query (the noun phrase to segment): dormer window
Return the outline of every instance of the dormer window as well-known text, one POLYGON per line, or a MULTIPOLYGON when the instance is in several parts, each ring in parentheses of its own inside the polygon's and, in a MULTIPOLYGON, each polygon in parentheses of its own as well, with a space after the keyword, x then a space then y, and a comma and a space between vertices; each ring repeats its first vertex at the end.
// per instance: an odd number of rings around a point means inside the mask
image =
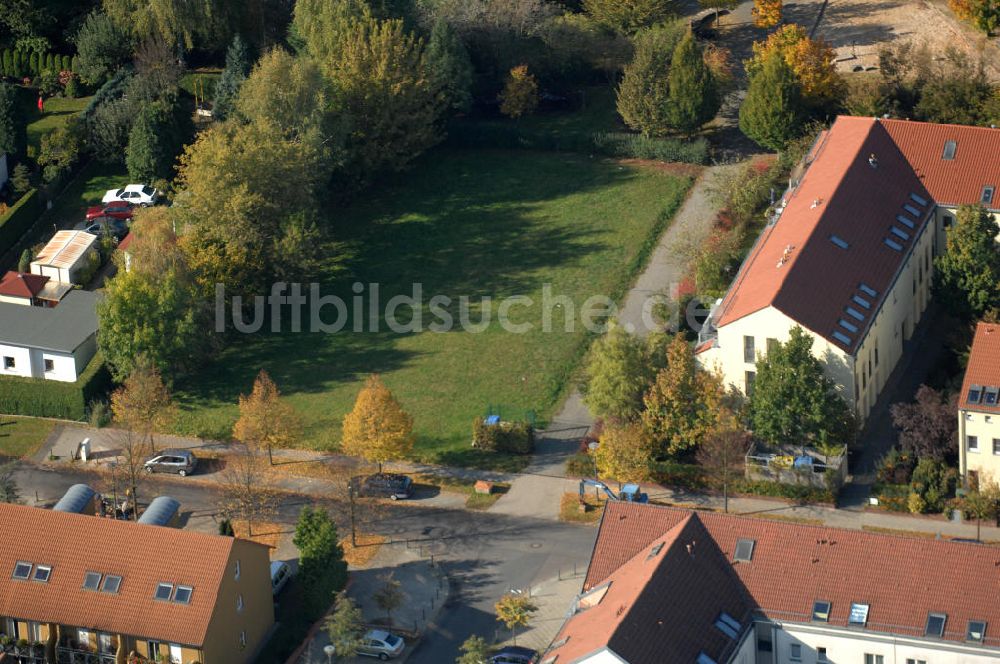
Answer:
POLYGON ((985 185, 982 190, 981 197, 981 203, 985 205, 991 205, 995 189, 994 187, 989 185, 985 185))

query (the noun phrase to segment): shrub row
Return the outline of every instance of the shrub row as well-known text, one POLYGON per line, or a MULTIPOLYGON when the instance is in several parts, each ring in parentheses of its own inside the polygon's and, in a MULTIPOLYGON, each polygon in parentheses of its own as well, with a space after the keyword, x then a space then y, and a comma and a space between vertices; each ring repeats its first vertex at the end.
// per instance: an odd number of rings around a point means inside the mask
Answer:
POLYGON ((72 383, 45 379, 8 376, 0 376, 0 412, 7 414, 56 418, 72 420, 84 420, 87 415, 87 405, 90 401, 105 398, 112 387, 111 377, 101 357, 98 353, 90 362, 76 382, 72 383))
POLYGON ((621 132, 609 132, 587 133, 583 132, 556 134, 541 130, 513 125, 483 122, 464 121, 454 123, 449 129, 448 144, 454 147, 474 148, 525 149, 562 152, 593 153, 611 157, 705 164, 708 160, 709 148, 706 139, 685 140, 670 138, 655 138, 621 132))
POLYGON ((36 189, 29 189, 0 219, 0 255, 4 254, 17 244, 20 239, 31 227, 41 213, 41 198, 36 189))
POLYGON ((497 452, 517 454, 532 454, 534 447, 534 436, 533 429, 529 423, 517 421, 513 422, 502 421, 496 424, 487 424, 483 418, 475 418, 473 425, 473 447, 490 452, 497 452))
POLYGON ((733 491, 737 493, 762 496, 777 497, 796 501, 803 504, 828 503, 833 505, 836 501, 836 496, 831 490, 805 485, 797 485, 765 481, 740 480, 734 483, 733 491))
POLYGON ((34 76, 44 71, 55 71, 68 70, 75 71, 75 59, 67 55, 59 55, 51 53, 40 54, 36 52, 27 52, 20 50, 4 49, 0 55, 0 65, 3 75, 10 77, 34 76))

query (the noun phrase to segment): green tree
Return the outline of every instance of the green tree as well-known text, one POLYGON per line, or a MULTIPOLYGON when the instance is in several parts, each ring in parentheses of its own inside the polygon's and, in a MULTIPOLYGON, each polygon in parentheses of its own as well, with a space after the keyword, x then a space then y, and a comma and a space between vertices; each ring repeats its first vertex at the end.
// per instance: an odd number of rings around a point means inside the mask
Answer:
POLYGON ((169 180, 173 177, 175 160, 183 148, 185 140, 194 132, 189 113, 176 97, 172 103, 165 101, 157 101, 143 106, 139 111, 131 128, 125 156, 130 179, 137 182, 149 182, 159 179, 169 180))
POLYGON ((477 635, 472 635, 459 647, 462 653, 456 660, 456 664, 482 664, 488 660, 490 653, 490 649, 485 639, 477 635))
POLYGON ((39 72, 39 53, 32 51, 29 56, 28 63, 28 70, 31 75, 37 75, 39 72))
POLYGON ((94 85, 101 83, 130 61, 133 48, 133 41, 130 35, 116 24, 106 13, 95 11, 88 15, 76 34, 74 40, 77 50, 77 65, 75 71, 84 82, 94 85))
POLYGON ((370 21, 373 17, 369 4, 364 0, 297 0, 295 4, 292 28, 292 33, 303 43, 303 49, 312 55, 319 63, 334 63, 340 56, 344 42, 353 29, 352 23, 370 21))
POLYGON ((317 612, 324 611, 329 605, 333 596, 345 587, 347 580, 347 565, 339 540, 336 526, 326 510, 306 506, 300 514, 293 542, 300 552, 299 571, 299 582, 306 591, 306 601, 311 610, 317 612))
POLYGON ((634 33, 641 29, 655 25, 668 19, 674 13, 674 2, 670 0, 583 0, 582 4, 583 8, 594 20, 615 30, 629 34, 634 33))
POLYGON ((336 602, 334 610, 326 619, 325 626, 331 642, 335 649, 335 654, 339 657, 353 657, 357 649, 361 645, 363 635, 365 631, 362 612, 344 592, 336 594, 336 602))
POLYGON ((714 118, 720 107, 720 100, 714 78, 705 63, 702 50, 695 40, 690 30, 680 41, 673 53, 669 75, 669 91, 668 122, 673 129, 684 134, 691 134, 707 122, 714 118))
POLYGON ((47 182, 51 182, 68 175, 81 158, 85 146, 82 124, 75 119, 71 119, 63 125, 56 127, 42 137, 37 162, 42 169, 43 179, 47 182))
POLYGON ((428 72, 435 86, 443 96, 445 105, 455 111, 467 111, 471 107, 474 70, 468 51, 458 35, 444 19, 438 19, 434 25, 429 38, 426 55, 428 72))
POLYGON ((593 343, 585 368, 584 402, 596 417, 617 419, 626 421, 634 419, 641 412, 643 395, 656 373, 656 368, 650 360, 650 352, 640 339, 617 324, 612 323, 606 334, 593 343))
POLYGON ((16 460, 0 465, 0 502, 5 503, 20 503, 21 500, 19 488, 14 475, 18 465, 16 460))
POLYGON ((215 87, 215 97, 212 110, 214 119, 225 120, 232 112, 241 86, 250 73, 253 64, 248 46, 238 34, 233 39, 226 53, 225 67, 215 87))
POLYGON ((27 142, 26 120, 21 106, 18 101, 17 87, 6 83, 0 83, 0 153, 5 153, 15 158, 19 158, 25 154, 27 142))
POLYGON ((19 162, 14 168, 11 175, 11 183, 14 193, 19 197, 26 193, 31 187, 30 172, 26 164, 19 162))
POLYGON ((760 71, 751 78, 747 95, 739 111, 739 125, 742 132, 761 146, 778 151, 783 150, 791 140, 800 135, 803 118, 803 111, 800 86, 781 54, 775 50, 766 58, 760 71))
POLYGON ((500 108, 501 113, 515 119, 533 113, 537 107, 539 101, 537 80, 530 74, 526 65, 520 65, 511 69, 505 83, 504 88, 500 96, 501 103, 500 108))
POLYGON ((18 272, 27 273, 30 271, 30 264, 33 259, 33 254, 30 248, 25 248, 22 252, 19 258, 18 267, 18 272))
POLYGON ((14 76, 18 78, 22 77, 24 74, 25 65, 24 60, 24 53, 20 50, 15 50, 14 55, 14 76))
POLYGON ((391 572, 381 577, 382 584, 376 590, 373 597, 377 606, 387 613, 387 623, 391 626, 392 622, 391 615, 393 611, 401 606, 405 598, 401 588, 401 584, 391 572))
POLYGON ((836 391, 834 382, 825 375, 822 364, 812 353, 813 338, 799 326, 792 328, 788 342, 775 344, 766 355, 757 360, 757 374, 749 404, 750 423, 753 433, 770 444, 803 446, 818 444, 848 443, 853 433, 853 420, 850 408, 836 391))
POLYGON ((934 287, 939 300, 956 315, 968 318, 979 318, 987 311, 1000 305, 1000 250, 995 240, 1000 228, 989 212, 983 207, 976 205, 966 205, 959 208, 955 224, 947 231, 947 251, 935 259, 935 278, 934 287))
POLYGON ((495 605, 496 617, 497 621, 501 622, 511 631, 514 642, 516 645, 516 627, 525 627, 529 624, 531 617, 538 609, 537 605, 526 595, 518 593, 510 593, 503 596, 495 605))
POLYGON ((670 103, 669 75, 672 56, 686 29, 677 21, 641 31, 634 39, 635 49, 633 59, 625 68, 617 92, 617 110, 627 125, 647 136, 662 135, 670 131, 669 107, 670 103))
POLYGON ((10 49, 4 49, 2 56, 2 68, 4 76, 14 76, 13 56, 10 49))

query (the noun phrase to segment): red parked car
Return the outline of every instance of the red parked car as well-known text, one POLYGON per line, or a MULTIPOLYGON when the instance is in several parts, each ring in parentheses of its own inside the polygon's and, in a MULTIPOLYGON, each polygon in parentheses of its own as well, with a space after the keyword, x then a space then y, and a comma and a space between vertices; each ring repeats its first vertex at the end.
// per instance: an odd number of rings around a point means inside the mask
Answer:
POLYGON ((133 205, 127 202, 120 201, 89 207, 86 213, 86 220, 89 221, 102 217, 111 217, 123 220, 127 220, 133 218, 133 205))

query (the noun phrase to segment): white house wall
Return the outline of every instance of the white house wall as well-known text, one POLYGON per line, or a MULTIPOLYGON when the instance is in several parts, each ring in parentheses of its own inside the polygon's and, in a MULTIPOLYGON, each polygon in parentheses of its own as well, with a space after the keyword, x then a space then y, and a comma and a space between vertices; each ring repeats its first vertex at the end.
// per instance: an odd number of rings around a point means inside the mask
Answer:
POLYGON ((0 295, 0 303, 7 303, 30 306, 31 302, 28 298, 7 296, 5 295, 0 295))
POLYGON ((970 470, 982 479, 1000 482, 1000 455, 995 450, 994 440, 1000 442, 1000 414, 988 413, 959 409, 958 414, 958 439, 960 454, 960 472, 965 477, 970 470), (978 450, 974 451, 969 448, 969 436, 976 436, 978 450))
POLYGON ((0 375, 28 377, 32 377, 32 366, 30 350, 24 347, 5 344, 0 344, 0 375), (7 358, 13 358, 14 362, 14 369, 7 369, 7 358))
POLYGON ((0 375, 41 378, 67 382, 75 382, 97 350, 93 337, 77 349, 76 353, 61 353, 0 343, 0 375), (14 358, 15 368, 10 370, 4 368, 6 356, 14 358), (53 365, 51 371, 45 371, 45 360, 51 360, 53 365))

